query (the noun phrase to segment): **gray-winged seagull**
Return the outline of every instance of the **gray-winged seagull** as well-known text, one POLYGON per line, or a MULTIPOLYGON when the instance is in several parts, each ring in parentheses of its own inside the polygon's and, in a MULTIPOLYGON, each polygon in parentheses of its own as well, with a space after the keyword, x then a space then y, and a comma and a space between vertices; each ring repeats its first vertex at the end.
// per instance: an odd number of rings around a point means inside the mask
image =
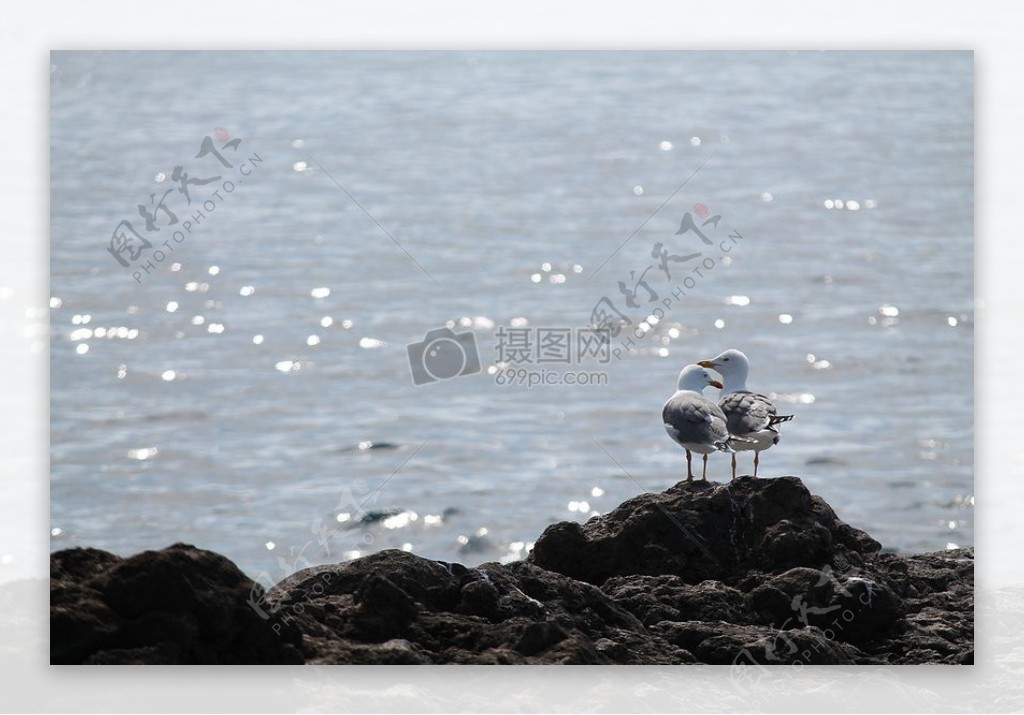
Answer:
MULTIPOLYGON (((742 439, 735 440, 734 449, 742 451, 754 450, 754 476, 757 476, 760 452, 768 449, 779 442, 780 435, 776 425, 793 419, 793 415, 778 415, 776 406, 766 395, 749 391, 745 385, 749 370, 749 359, 737 349, 728 349, 715 358, 698 362, 699 366, 713 369, 722 375, 724 385, 723 392, 719 405, 726 416, 729 434, 742 439)), ((736 455, 732 454, 732 477, 736 478, 736 455)))
POLYGON ((685 449, 687 461, 687 481, 692 481, 692 451, 703 455, 702 479, 706 481, 707 456, 716 451, 733 452, 726 417, 722 410, 713 402, 701 394, 707 386, 722 387, 722 383, 712 379, 711 375, 699 365, 693 364, 684 367, 679 375, 676 392, 663 406, 663 420, 665 428, 670 437, 685 449))

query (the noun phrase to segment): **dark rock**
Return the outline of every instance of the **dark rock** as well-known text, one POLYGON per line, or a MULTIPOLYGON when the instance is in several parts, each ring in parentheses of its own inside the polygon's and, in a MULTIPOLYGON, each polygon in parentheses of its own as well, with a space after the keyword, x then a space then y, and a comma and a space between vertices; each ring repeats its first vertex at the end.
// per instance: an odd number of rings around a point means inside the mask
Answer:
POLYGON ((696 585, 688 584, 677 576, 636 576, 611 578, 601 588, 617 602, 639 618, 645 625, 651 626, 665 620, 676 621, 711 621, 720 620, 739 624, 754 623, 754 618, 742 592, 716 581, 706 581, 696 585))
POLYGON ((149 551, 124 559, 93 549, 69 549, 51 556, 51 663, 302 663, 301 633, 284 627, 278 633, 250 605, 250 599, 261 596, 263 591, 223 556, 180 543, 160 551, 149 551))
POLYGON ((434 663, 683 663, 688 656, 657 636, 653 637, 631 613, 597 588, 522 562, 504 566, 487 563, 476 569, 424 559, 402 551, 387 550, 338 566, 320 567, 299 572, 273 588, 267 599, 276 616, 294 624, 303 632, 310 663, 391 663, 395 655, 353 646, 396 640, 410 644, 411 652, 434 663))
POLYGON ((525 656, 535 655, 566 639, 570 635, 557 623, 552 621, 532 622, 524 628, 514 649, 525 656))
POLYGON ((884 553, 872 538, 842 522, 825 502, 809 493, 798 478, 740 479, 725 485, 697 482, 679 484, 660 494, 643 494, 584 524, 558 523, 545 530, 527 561, 470 568, 390 549, 346 563, 320 566, 295 573, 265 593, 224 557, 183 544, 125 559, 94 549, 72 549, 51 555, 51 658, 54 663, 263 663, 466 664, 668 664, 699 663, 734 665, 934 663, 973 663, 973 551, 959 550, 913 556, 884 553))
POLYGON ((703 481, 682 482, 664 492, 641 494, 602 516, 582 524, 565 522, 549 526, 536 543, 529 560, 545 568, 599 585, 613 576, 672 574, 691 584, 714 579, 731 585, 754 572, 777 572, 797 566, 817 567, 837 559, 859 566, 881 546, 864 533, 843 523, 823 500, 813 497, 798 478, 759 479, 743 477, 724 485, 703 481))
POLYGON ((974 614, 974 555, 972 549, 957 549, 913 556, 882 555, 874 565, 881 578, 902 598, 906 615, 898 622, 895 635, 875 649, 886 654, 891 662, 968 664, 973 662, 974 614))
POLYGON ((473 580, 462 586, 460 594, 460 602, 456 611, 470 615, 478 615, 492 621, 501 621, 501 610, 500 603, 501 595, 493 583, 489 580, 473 580))
POLYGON ((855 664, 876 662, 864 655, 854 646, 836 641, 814 626, 789 629, 782 629, 759 625, 738 625, 721 621, 711 622, 672 622, 666 621, 655 625, 652 630, 674 643, 695 653, 700 662, 719 665, 788 664, 822 665, 827 664, 855 664))
POLYGON ((881 580, 846 574, 836 574, 829 566, 822 571, 805 567, 793 568, 771 579, 751 592, 751 602, 760 615, 760 621, 775 623, 784 628, 788 622, 818 627, 834 638, 853 643, 862 643, 895 624, 902 613, 902 600, 881 580))

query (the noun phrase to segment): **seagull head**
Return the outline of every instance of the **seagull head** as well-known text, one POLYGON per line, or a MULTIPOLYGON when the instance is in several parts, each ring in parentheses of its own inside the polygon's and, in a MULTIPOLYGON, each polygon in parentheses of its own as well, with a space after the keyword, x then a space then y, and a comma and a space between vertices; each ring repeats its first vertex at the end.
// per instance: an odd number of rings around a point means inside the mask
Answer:
POLYGON ((677 386, 679 390, 687 390, 701 393, 707 386, 711 386, 721 389, 722 383, 712 378, 711 374, 705 369, 699 365, 695 364, 691 364, 684 367, 679 376, 677 386))
POLYGON ((701 367, 713 369, 723 376, 726 382, 742 385, 745 383, 749 369, 749 362, 745 354, 736 349, 728 349, 713 359, 700 361, 696 364, 701 367))

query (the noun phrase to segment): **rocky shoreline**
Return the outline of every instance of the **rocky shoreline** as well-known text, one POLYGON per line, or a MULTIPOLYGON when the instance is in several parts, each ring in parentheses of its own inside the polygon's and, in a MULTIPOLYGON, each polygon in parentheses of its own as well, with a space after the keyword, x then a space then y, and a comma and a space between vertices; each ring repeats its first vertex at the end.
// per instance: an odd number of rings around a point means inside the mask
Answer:
POLYGON ((178 663, 517 664, 973 664, 974 550, 959 549, 912 556, 883 553, 877 540, 841 521, 830 506, 793 476, 762 480, 744 476, 730 483, 681 482, 661 493, 644 493, 585 523, 561 522, 546 528, 526 561, 469 568, 390 549, 346 563, 326 565, 300 571, 265 591, 222 555, 181 544, 124 558, 93 548, 68 549, 51 554, 51 662, 106 664, 178 663))

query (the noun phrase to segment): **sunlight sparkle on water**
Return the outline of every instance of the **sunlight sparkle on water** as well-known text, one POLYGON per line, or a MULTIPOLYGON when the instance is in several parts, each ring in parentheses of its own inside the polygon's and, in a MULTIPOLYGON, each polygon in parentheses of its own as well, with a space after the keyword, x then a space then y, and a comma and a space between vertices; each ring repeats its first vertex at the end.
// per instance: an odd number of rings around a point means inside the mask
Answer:
POLYGON ((417 513, 412 511, 404 511, 386 518, 381 522, 383 527, 387 529, 396 529, 403 528, 418 520, 419 517, 417 513))

